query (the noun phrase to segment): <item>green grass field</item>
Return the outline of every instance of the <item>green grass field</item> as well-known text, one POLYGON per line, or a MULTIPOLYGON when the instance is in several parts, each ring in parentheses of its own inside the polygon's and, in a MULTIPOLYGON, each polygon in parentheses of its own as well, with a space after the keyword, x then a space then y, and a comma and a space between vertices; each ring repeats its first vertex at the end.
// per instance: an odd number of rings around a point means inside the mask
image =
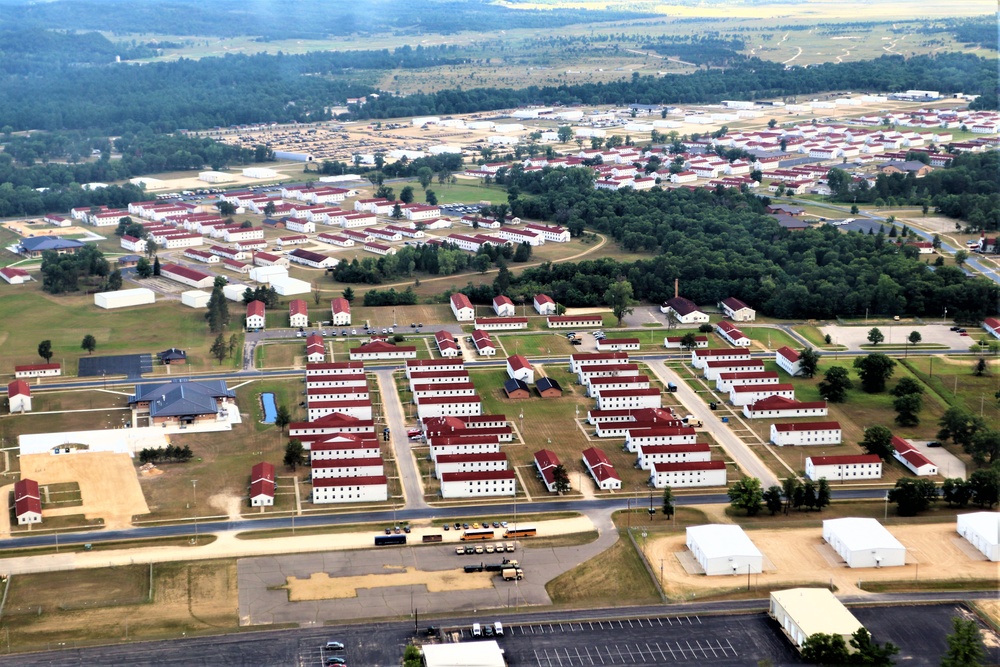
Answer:
POLYGON ((616 606, 630 604, 651 604, 660 602, 660 596, 644 565, 641 557, 624 534, 611 548, 550 581, 545 588, 555 604, 571 606, 616 606))
MULTIPOLYGON (((188 366, 193 370, 205 370, 217 367, 218 363, 207 352, 215 337, 210 334, 200 311, 193 311, 175 301, 160 300, 155 304, 117 310, 103 310, 94 305, 93 297, 80 295, 56 296, 45 294, 38 282, 23 285, 0 285, 0 367, 9 368, 15 365, 43 363, 37 352, 38 343, 45 338, 52 341, 53 356, 51 361, 63 364, 63 375, 77 375, 77 359, 87 354, 80 346, 84 335, 92 334, 98 343, 94 355, 153 353, 171 347, 187 350, 188 366)), ((226 331, 226 339, 234 332, 242 342, 242 334, 236 325, 233 332, 226 331)), ((233 367, 233 360, 227 360, 228 367, 233 367)))

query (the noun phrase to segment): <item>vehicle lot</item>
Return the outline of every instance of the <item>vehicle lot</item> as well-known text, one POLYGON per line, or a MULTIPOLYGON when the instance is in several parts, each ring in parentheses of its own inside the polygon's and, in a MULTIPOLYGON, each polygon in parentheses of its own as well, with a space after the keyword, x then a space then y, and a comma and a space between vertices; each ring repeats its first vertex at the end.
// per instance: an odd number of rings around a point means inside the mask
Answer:
POLYGON ((602 665, 659 665, 676 663, 726 665, 747 665, 765 659, 777 664, 797 664, 797 656, 771 620, 764 613, 737 617, 693 616, 669 616, 606 621, 520 625, 507 625, 506 637, 499 639, 511 665, 534 665, 538 667, 568 667, 602 665))

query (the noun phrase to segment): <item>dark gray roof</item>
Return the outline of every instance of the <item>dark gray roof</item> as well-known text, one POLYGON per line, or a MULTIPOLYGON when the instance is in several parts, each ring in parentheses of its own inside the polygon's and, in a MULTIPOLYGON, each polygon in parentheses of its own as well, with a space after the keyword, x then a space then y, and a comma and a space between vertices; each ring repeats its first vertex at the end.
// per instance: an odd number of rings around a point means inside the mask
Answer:
POLYGON ((175 380, 170 382, 147 385, 138 385, 136 394, 130 398, 130 404, 146 401, 150 402, 150 413, 153 417, 198 415, 203 414, 213 414, 217 412, 216 399, 222 397, 235 398, 235 393, 227 388, 224 381, 218 380, 193 381, 185 380, 175 380))
POLYGON ((778 223, 782 227, 790 229, 804 229, 811 226, 809 223, 799 218, 782 214, 774 214, 772 216, 778 223))
POLYGON ((547 377, 541 377, 535 384, 539 392, 551 389, 562 391, 560 384, 554 379, 547 377))
POLYGON ((27 251, 32 252, 39 252, 47 250, 73 249, 82 247, 84 243, 74 240, 66 239, 56 236, 47 236, 43 237, 26 238, 22 240, 20 245, 27 251))
POLYGON ((161 352, 158 355, 161 361, 168 360, 182 359, 186 359, 186 355, 185 351, 175 348, 171 348, 161 352))
POLYGON ((528 385, 524 381, 517 379, 508 379, 504 384, 505 391, 509 394, 515 391, 520 390, 529 391, 528 385))

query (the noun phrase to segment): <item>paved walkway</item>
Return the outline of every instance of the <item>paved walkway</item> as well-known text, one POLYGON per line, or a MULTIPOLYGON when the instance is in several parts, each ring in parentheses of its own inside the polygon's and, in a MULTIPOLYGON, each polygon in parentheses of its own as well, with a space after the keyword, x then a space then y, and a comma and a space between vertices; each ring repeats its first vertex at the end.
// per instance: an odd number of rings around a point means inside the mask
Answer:
POLYGON ((687 383, 672 370, 667 368, 663 360, 652 360, 647 362, 650 369, 664 385, 672 383, 678 387, 676 395, 691 415, 701 420, 707 430, 747 475, 758 478, 765 489, 772 485, 780 485, 778 478, 745 443, 720 421, 718 417, 687 383))
POLYGON ((396 390, 393 370, 379 370, 375 371, 383 406, 383 412, 387 426, 390 430, 390 437, 396 460, 404 497, 404 507, 410 509, 420 509, 428 507, 424 497, 419 470, 408 439, 403 407, 396 390))

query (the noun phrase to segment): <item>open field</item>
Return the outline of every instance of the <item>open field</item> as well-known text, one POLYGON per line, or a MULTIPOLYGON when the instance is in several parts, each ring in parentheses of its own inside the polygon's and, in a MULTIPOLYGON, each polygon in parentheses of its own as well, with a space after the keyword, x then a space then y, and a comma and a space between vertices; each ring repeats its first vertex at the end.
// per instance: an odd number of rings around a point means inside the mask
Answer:
MULTIPOLYGON (((34 281, 23 285, 0 284, 0 368, 8 369, 15 365, 40 363, 44 361, 37 355, 37 344, 44 338, 52 341, 53 356, 51 361, 62 363, 64 375, 77 375, 77 359, 88 354, 79 347, 83 336, 91 333, 97 340, 96 355, 152 353, 171 347, 187 350, 189 367, 194 371, 219 367, 208 351, 213 341, 200 311, 181 306, 179 302, 160 300, 155 304, 117 310, 103 310, 94 305, 92 295, 53 296, 42 292, 40 283, 34 281), (23 335, 34 331, 36 335, 23 335)), ((236 313, 235 306, 230 304, 231 312, 236 313)))
POLYGON ((626 536, 622 534, 617 542, 606 551, 548 582, 546 589, 554 604, 572 606, 614 606, 628 604, 652 604, 660 602, 660 598, 639 555, 626 536))
MULTIPOLYGON (((241 512, 248 514, 259 510, 249 508, 247 498, 250 468, 257 462, 267 461, 276 465, 279 477, 279 498, 284 498, 283 493, 293 488, 292 477, 308 477, 308 470, 300 468, 294 476, 281 463, 288 437, 282 435, 277 427, 260 423, 262 416, 259 393, 274 392, 277 405, 285 405, 291 410, 293 422, 305 419, 304 410, 298 407, 302 384, 300 379, 280 380, 269 379, 247 383, 237 389, 237 401, 244 422, 234 426, 233 430, 213 433, 188 433, 172 436, 171 441, 175 445, 191 447, 195 458, 186 463, 163 463, 158 468, 163 471, 161 475, 139 478, 149 507, 149 519, 189 519, 195 516, 221 516, 238 517, 241 512)), ((277 505, 268 511, 277 511, 283 508, 277 505)))
MULTIPOLYGON (((907 565, 900 567, 848 569, 823 540, 821 528, 765 529, 748 531, 748 536, 776 568, 754 576, 755 584, 760 590, 800 582, 833 585, 839 594, 857 594, 867 590, 865 583, 915 578, 925 583, 936 580, 982 580, 995 577, 995 565, 982 558, 973 560, 957 542, 959 538, 952 523, 892 526, 890 532, 907 547, 907 565)), ((663 576, 661 582, 669 596, 674 599, 702 598, 709 595, 729 592, 747 586, 745 577, 692 575, 687 573, 675 554, 686 550, 684 533, 649 540, 644 553, 651 564, 663 562, 663 576)))
POLYGON ((4 627, 9 633, 10 649, 15 650, 35 650, 76 644, 150 639, 233 630, 237 628, 237 596, 235 560, 139 565, 15 576, 10 578, 10 589, 4 611, 4 627))

